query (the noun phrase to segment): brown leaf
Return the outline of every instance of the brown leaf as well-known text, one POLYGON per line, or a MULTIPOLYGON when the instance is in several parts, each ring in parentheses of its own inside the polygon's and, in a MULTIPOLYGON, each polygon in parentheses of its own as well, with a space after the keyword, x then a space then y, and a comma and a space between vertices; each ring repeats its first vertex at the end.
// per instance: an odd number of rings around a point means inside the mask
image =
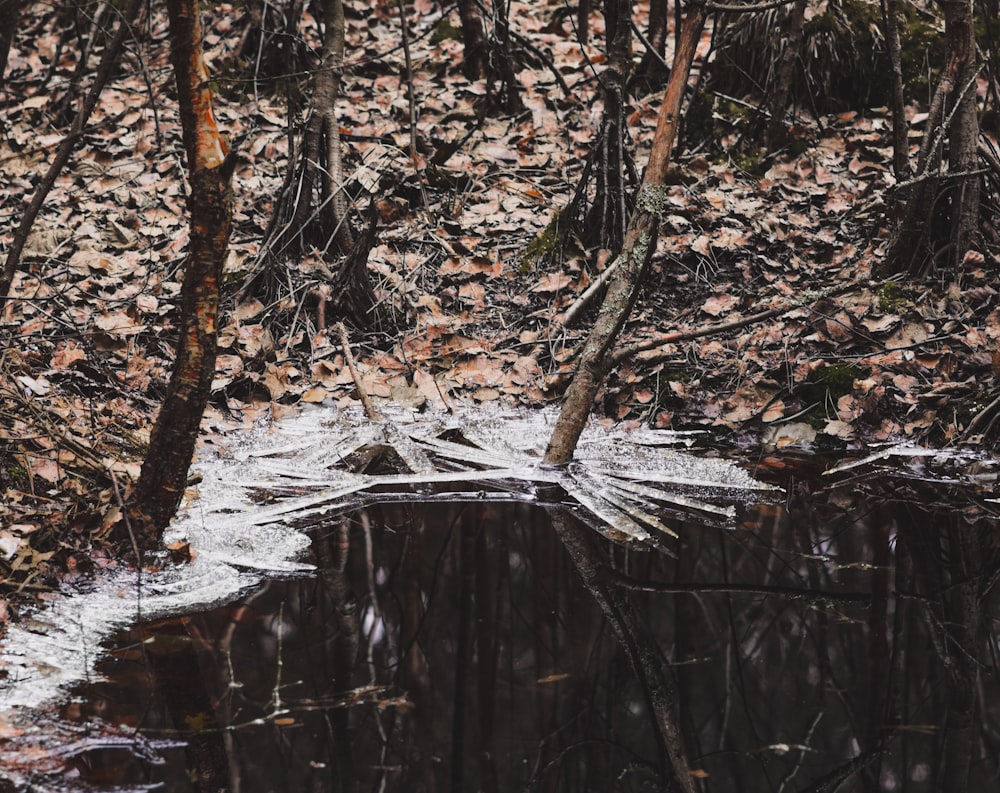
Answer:
POLYGON ((712 316, 717 316, 730 310, 737 302, 737 298, 729 294, 723 294, 721 295, 716 295, 708 299, 702 306, 702 311, 712 316))
POLYGON ((564 273, 559 272, 544 275, 534 287, 529 291, 537 293, 552 293, 560 291, 568 287, 573 282, 571 277, 564 273))

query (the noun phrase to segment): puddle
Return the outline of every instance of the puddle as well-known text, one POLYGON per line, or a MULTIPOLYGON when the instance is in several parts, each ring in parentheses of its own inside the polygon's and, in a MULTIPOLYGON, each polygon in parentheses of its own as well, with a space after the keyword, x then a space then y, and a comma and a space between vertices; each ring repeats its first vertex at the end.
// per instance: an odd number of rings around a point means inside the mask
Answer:
POLYGON ((3 657, 7 677, 0 686, 0 768, 15 790, 480 791, 838 790, 988 790, 1000 768, 996 727, 1000 719, 992 630, 1000 571, 1000 539, 992 498, 997 466, 989 460, 900 449, 835 463, 809 457, 809 467, 772 457, 756 470, 780 492, 722 461, 639 452, 608 432, 591 435, 592 457, 561 493, 531 464, 532 432, 494 433, 474 448, 439 424, 431 431, 405 429, 418 472, 393 478, 343 471, 337 463, 357 453, 358 440, 322 436, 303 422, 204 464, 203 497, 174 531, 197 550, 195 564, 148 580, 137 625, 133 581, 105 581, 105 598, 78 597, 62 634, 50 632, 55 616, 3 657), (657 496, 658 527, 622 496, 637 460, 652 487, 668 457, 680 467, 670 501, 657 496), (612 543, 594 530, 595 514, 610 505, 644 526, 647 536, 612 543), (687 766, 679 766, 670 732, 678 734, 687 766), (62 653, 77 660, 47 668, 43 662, 62 653), (468 482, 471 457, 488 475, 468 482), (718 479, 733 470, 730 492, 718 479))

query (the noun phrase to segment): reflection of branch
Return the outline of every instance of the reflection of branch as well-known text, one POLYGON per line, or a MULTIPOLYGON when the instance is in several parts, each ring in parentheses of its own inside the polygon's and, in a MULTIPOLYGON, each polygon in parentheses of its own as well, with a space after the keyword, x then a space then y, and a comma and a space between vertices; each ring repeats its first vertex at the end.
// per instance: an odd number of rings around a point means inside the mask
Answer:
POLYGON ((871 601, 871 594, 866 592, 836 592, 810 588, 760 585, 697 583, 681 584, 640 580, 609 570, 608 574, 610 582, 623 588, 636 591, 678 594, 685 593, 695 594, 710 593, 741 593, 775 595, 792 598, 805 598, 818 601, 867 603, 871 601))
POLYGON ((846 779, 874 761, 883 753, 883 747, 877 747, 860 754, 837 768, 829 774, 817 780, 807 788, 803 789, 800 793, 834 793, 846 779))
POLYGON ((638 679, 660 736, 660 746, 668 759, 674 787, 684 793, 696 793, 686 754, 681 732, 674 715, 677 698, 671 678, 664 672, 665 664, 659 648, 648 639, 649 633, 640 619, 636 605, 628 593, 619 587, 607 586, 608 565, 594 544, 594 535, 572 519, 565 510, 554 510, 550 513, 553 527, 564 545, 586 588, 591 594, 610 623, 638 679))

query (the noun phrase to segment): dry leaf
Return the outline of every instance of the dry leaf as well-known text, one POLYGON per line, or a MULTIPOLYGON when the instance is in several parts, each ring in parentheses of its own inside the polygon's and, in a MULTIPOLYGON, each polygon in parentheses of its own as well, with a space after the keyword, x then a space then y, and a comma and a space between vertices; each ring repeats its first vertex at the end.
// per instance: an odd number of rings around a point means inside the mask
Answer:
POLYGON ((728 311, 737 303, 737 299, 733 296, 729 294, 724 294, 720 295, 716 295, 708 299, 702 306, 702 311, 712 316, 717 316, 728 311))

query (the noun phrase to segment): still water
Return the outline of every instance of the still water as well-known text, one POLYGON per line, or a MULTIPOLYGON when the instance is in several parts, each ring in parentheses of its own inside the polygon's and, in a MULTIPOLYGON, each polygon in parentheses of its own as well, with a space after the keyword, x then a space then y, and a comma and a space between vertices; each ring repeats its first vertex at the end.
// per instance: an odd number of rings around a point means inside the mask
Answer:
POLYGON ((783 494, 745 506, 732 529, 674 515, 668 525, 681 537, 660 547, 614 544, 575 520, 571 510, 479 498, 442 503, 378 502, 318 523, 311 531, 314 575, 269 579, 238 601, 208 611, 137 625, 115 636, 95 678, 49 716, 64 739, 59 749, 39 747, 49 761, 31 789, 297 791, 953 791, 998 789, 1000 712, 996 671, 996 583, 1000 576, 1000 537, 988 477, 978 486, 903 468, 893 473, 862 467, 822 478, 823 460, 772 462, 754 474, 784 488, 783 494))

